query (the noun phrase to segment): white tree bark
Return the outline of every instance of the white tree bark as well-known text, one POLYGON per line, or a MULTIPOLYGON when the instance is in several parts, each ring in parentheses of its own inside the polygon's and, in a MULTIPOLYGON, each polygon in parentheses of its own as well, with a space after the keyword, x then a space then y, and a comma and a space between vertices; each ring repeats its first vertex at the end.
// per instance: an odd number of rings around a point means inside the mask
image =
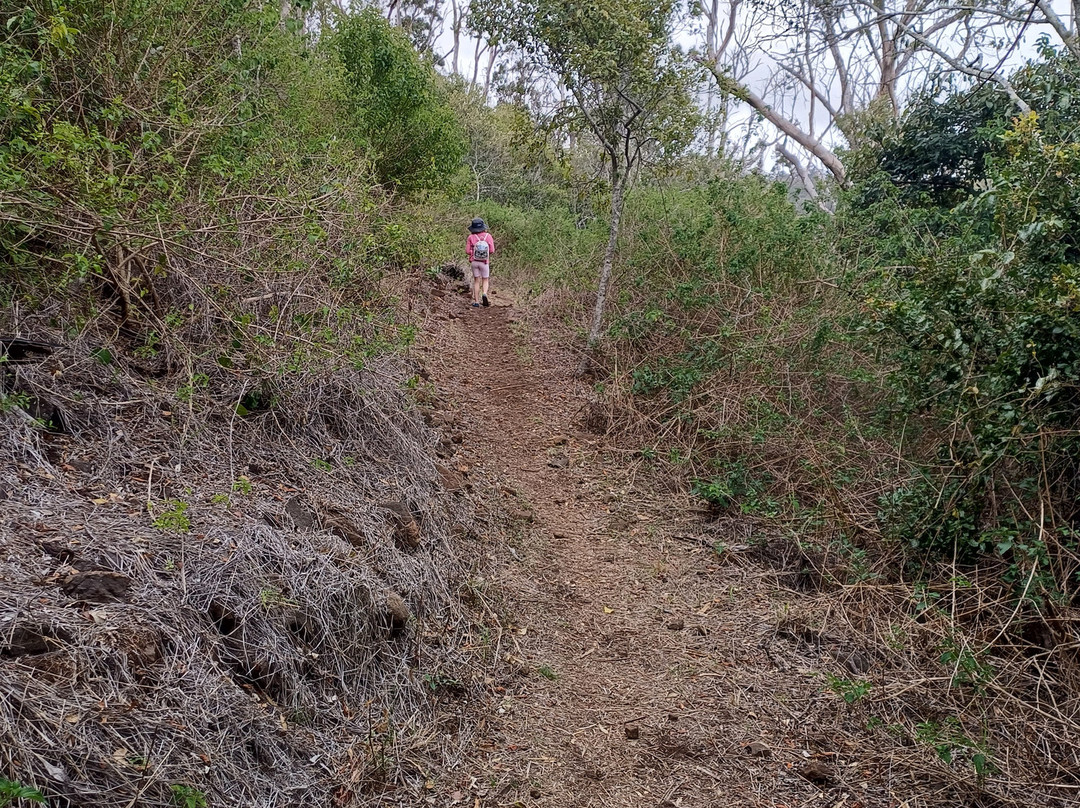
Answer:
MULTIPOLYGON (((809 158, 827 168, 842 184, 846 179, 828 133, 843 135, 849 144, 861 132, 859 113, 873 106, 876 114, 899 115, 910 90, 922 86, 928 76, 944 72, 959 73, 999 85, 1022 114, 1032 109, 1011 84, 1003 65, 1023 30, 1033 27, 1049 30, 1073 55, 1080 57, 1077 18, 1080 14, 1080 0, 1069 0, 1072 14, 1063 14, 1064 0, 997 0, 993 3, 956 5, 952 0, 786 0, 782 3, 746 5, 744 0, 701 0, 703 63, 711 70, 724 96, 744 102, 789 141, 787 149, 804 161, 809 158), (725 32, 723 8, 739 13, 728 16, 725 32)), ((748 137, 754 122, 742 122, 748 137)))
POLYGON ((777 153, 793 167, 808 197, 813 201, 820 206, 819 199, 819 195, 814 182, 807 169, 798 156, 785 147, 782 142, 776 146, 777 153))
POLYGON ((847 182, 846 172, 842 163, 835 153, 792 121, 776 111, 745 85, 737 82, 725 74, 715 61, 706 61, 705 66, 715 77, 721 90, 742 100, 748 104, 779 130, 800 145, 821 162, 834 176, 842 186, 846 186, 847 182))
POLYGON ((621 171, 616 163, 612 169, 612 192, 608 241, 605 250, 597 287, 597 295, 587 339, 587 351, 579 369, 580 374, 587 369, 590 351, 595 347, 600 338, 606 307, 606 302, 611 279, 621 223, 626 185, 625 171, 621 171))

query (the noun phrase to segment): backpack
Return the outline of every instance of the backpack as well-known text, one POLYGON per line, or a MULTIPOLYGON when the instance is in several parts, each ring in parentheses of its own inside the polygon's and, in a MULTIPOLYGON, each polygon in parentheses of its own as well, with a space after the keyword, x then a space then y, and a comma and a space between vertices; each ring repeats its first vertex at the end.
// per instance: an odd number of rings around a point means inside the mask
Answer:
POLYGON ((475 244, 473 248, 473 260, 480 261, 488 261, 490 248, 488 242, 481 237, 475 244))

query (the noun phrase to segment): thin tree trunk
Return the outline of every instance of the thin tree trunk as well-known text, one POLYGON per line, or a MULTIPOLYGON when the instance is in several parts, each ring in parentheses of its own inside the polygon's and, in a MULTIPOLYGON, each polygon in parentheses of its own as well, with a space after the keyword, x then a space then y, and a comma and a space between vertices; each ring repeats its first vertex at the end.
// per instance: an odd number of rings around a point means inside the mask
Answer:
POLYGON ((452 23, 453 45, 453 52, 452 71, 454 75, 459 75, 459 55, 460 51, 462 22, 460 9, 456 0, 452 0, 452 23))
POLYGON ((605 251, 598 284, 596 302, 587 340, 586 352, 578 369, 579 375, 583 375, 588 368, 591 352, 599 340, 603 323, 614 260, 619 235, 627 176, 619 176, 618 168, 612 168, 612 184, 611 216, 609 228, 609 238, 605 251))
POLYGON ((477 38, 474 54, 473 72, 472 76, 471 83, 472 87, 477 87, 479 73, 480 61, 480 56, 482 52, 482 39, 477 38))
POLYGON ((488 62, 485 75, 484 90, 484 97, 486 101, 489 97, 491 80, 492 78, 493 69, 497 56, 497 44, 493 42, 490 46, 488 62))
POLYGON ((776 150, 779 155, 790 164, 795 171, 808 197, 817 204, 819 196, 814 182, 808 171, 795 154, 785 147, 783 143, 776 145, 776 150))

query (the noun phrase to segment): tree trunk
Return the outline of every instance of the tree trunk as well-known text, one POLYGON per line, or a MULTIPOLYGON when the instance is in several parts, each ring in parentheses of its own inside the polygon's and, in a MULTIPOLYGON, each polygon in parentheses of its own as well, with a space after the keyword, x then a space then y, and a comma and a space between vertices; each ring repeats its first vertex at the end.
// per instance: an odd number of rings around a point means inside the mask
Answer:
POLYGON ((462 17, 457 0, 453 0, 452 5, 452 20, 453 50, 452 73, 459 76, 459 56, 461 43, 462 17))
POLYGON ((603 323, 614 260, 619 235, 627 177, 625 172, 621 177, 617 168, 612 168, 612 183, 611 215, 608 241, 605 251, 597 288, 597 298, 587 339, 586 352, 578 369, 579 375, 583 375, 588 367, 591 352, 599 340, 603 323))
POLYGON ((706 60, 702 63, 713 75, 721 92, 735 96, 749 105, 782 132, 808 151, 825 167, 831 172, 842 187, 848 187, 845 168, 837 155, 815 138, 802 130, 793 121, 789 120, 771 108, 763 99, 752 92, 749 88, 726 75, 715 62, 706 60))
POLYGON ((482 39, 478 38, 475 45, 473 70, 471 82, 472 87, 477 87, 480 64, 480 58, 482 51, 482 39))
POLYGON ((494 65, 497 57, 497 44, 493 41, 489 47, 489 51, 488 64, 486 69, 484 87, 484 97, 485 101, 490 97, 490 88, 493 70, 494 65))
POLYGON ((807 169, 799 159, 797 155, 786 148, 784 144, 781 143, 776 145, 776 150, 779 155, 790 164, 796 173, 808 197, 814 202, 820 206, 819 197, 815 184, 807 169))

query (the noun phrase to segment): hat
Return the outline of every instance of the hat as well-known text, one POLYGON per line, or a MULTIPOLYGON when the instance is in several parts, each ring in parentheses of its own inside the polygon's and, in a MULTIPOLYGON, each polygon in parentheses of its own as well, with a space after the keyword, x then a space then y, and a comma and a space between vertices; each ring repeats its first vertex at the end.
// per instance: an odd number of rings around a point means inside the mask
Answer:
POLYGON ((468 228, 470 232, 475 234, 486 231, 486 226, 482 218, 474 218, 468 228))

